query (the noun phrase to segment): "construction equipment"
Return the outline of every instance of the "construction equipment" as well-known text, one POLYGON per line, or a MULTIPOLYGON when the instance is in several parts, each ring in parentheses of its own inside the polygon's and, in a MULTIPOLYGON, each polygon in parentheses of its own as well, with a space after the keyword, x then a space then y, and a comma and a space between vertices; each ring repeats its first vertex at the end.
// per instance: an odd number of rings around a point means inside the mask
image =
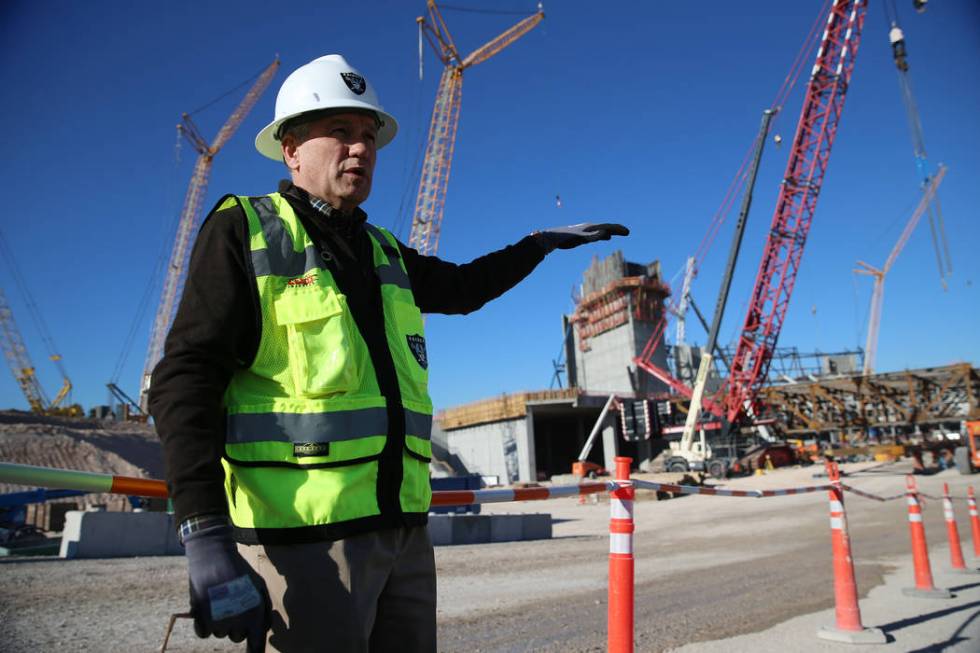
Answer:
MULTIPOLYGON (((766 381, 794 285, 850 82, 867 10, 866 0, 835 0, 827 17, 811 73, 766 243, 726 386, 713 399, 703 395, 699 398, 703 407, 723 420, 724 431, 731 438, 735 431, 733 426, 759 414, 759 390, 766 381)), ((663 326, 656 329, 636 362, 638 366, 665 383, 675 392, 693 398, 693 390, 653 363, 652 357, 664 332, 663 326)), ((706 442, 693 442, 693 432, 689 431, 688 441, 678 448, 687 450, 693 462, 707 460, 712 457, 706 442)), ((716 217, 701 248, 710 243, 719 224, 716 217)), ((679 465, 687 460, 678 454, 675 462, 679 465)), ((769 106, 781 107, 781 99, 769 106)), ((777 98, 786 98, 782 88, 777 98)), ((714 347, 710 346, 704 350, 713 354, 714 347)))
POLYGON ((62 386, 53 399, 49 401, 39 381, 11 309, 2 290, 0 290, 0 345, 16 380, 27 400, 32 412, 42 414, 77 416, 82 414, 81 407, 70 402, 72 385, 52 337, 32 295, 20 273, 12 252, 4 236, 0 232, 0 255, 8 267, 25 302, 39 334, 49 354, 49 359, 54 363, 62 377, 62 386))
POLYGON ((572 465, 572 474, 582 477, 594 478, 599 475, 609 473, 602 466, 587 460, 593 446, 596 438, 605 423, 608 413, 618 405, 618 401, 616 395, 610 395, 603 407, 579 455, 572 465))
POLYGON ((49 402, 36 376, 34 366, 30 358, 2 289, 0 289, 0 342, 12 372, 27 400, 32 412, 43 414, 49 402))
POLYGON ((425 36, 444 66, 435 101, 419 184, 409 243, 423 255, 434 255, 437 250, 460 110, 463 73, 465 69, 483 62, 494 56, 535 27, 544 17, 542 6, 538 4, 538 12, 521 21, 474 51, 465 58, 460 55, 434 0, 427 0, 428 20, 421 16, 417 18, 420 35, 420 72, 421 68, 421 34, 425 36))
POLYGON ((930 180, 921 199, 912 215, 909 219, 882 268, 878 269, 862 261, 856 263, 861 267, 854 270, 856 273, 869 275, 874 277, 874 283, 869 314, 869 322, 866 342, 863 375, 873 375, 883 299, 884 280, 898 256, 906 244, 920 219, 931 203, 946 172, 946 167, 940 165, 938 174, 930 180))
MULTIPOLYGON (((927 157, 921 120, 912 89, 909 69, 907 48, 904 33, 899 24, 897 10, 893 0, 886 0, 884 4, 890 21, 889 40, 891 44, 893 57, 898 73, 900 87, 911 133, 916 168, 920 178, 921 190, 925 193, 933 176, 927 157)), ((933 192, 932 201, 927 204, 931 236, 941 283, 945 291, 949 288, 946 279, 952 272, 952 266, 938 193, 933 192)))
MULTIPOLYGON (((683 459, 689 469, 704 470, 707 459, 712 458, 712 453, 706 441, 704 429, 700 429, 700 446, 694 447, 694 432, 700 418, 702 400, 708 375, 712 368, 713 354, 727 301, 732 279, 751 205, 758 169, 774 110, 767 109, 763 113, 747 182, 718 297, 706 345, 702 353, 683 433, 680 441, 670 443, 673 456, 667 460, 668 470, 675 457, 683 459)), ((725 470, 716 467, 722 477, 725 470)))
POLYGON ((106 384, 110 394, 110 404, 118 403, 122 406, 123 416, 123 420, 128 420, 145 422, 149 417, 142 409, 137 402, 126 393, 114 382, 110 382, 106 384))
POLYGON ((727 422, 734 423, 741 416, 757 414, 759 390, 765 381, 789 303, 839 123, 856 58, 867 8, 866 0, 837 0, 832 6, 810 78, 759 269, 731 369, 725 402, 727 422))
POLYGON ((980 420, 975 421, 967 421, 964 423, 967 445, 957 447, 954 452, 954 462, 957 469, 961 474, 971 474, 980 469, 980 427, 980 420))
POLYGON ((188 113, 182 114, 182 123, 177 126, 179 133, 185 136, 199 154, 185 198, 154 321, 152 325, 140 386, 139 406, 144 413, 148 413, 148 396, 152 371, 162 356, 165 338, 173 319, 186 276, 191 237, 200 220, 203 202, 214 158, 236 131, 268 85, 279 66, 279 60, 277 56, 263 71, 221 128, 210 145, 199 132, 188 113))

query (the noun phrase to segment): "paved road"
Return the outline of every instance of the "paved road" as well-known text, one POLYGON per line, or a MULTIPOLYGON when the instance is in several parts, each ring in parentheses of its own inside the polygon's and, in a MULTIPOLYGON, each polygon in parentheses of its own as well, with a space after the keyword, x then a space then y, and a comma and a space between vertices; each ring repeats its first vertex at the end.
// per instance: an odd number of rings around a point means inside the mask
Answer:
MULTIPOLYGON (((763 637, 743 650, 832 650, 824 648, 786 647, 775 631, 814 612, 829 625, 833 617, 818 615, 833 605, 826 493, 822 493, 766 499, 745 499, 695 496, 667 501, 638 500, 636 506, 636 650, 657 651, 724 638, 763 637)), ((487 509, 502 512, 550 512, 555 520, 555 539, 545 541, 438 548, 440 651, 604 651, 605 647, 608 503, 578 505, 574 499, 549 502, 497 505, 487 509)), ((183 558, 143 558, 114 560, 0 560, 0 618, 4 631, 2 651, 150 651, 159 646, 168 615, 186 608, 186 574, 183 558)), ((849 495, 847 505, 859 589, 863 597, 874 587, 886 589, 889 571, 898 587, 911 584, 905 502, 878 503, 849 495)), ((852 485, 890 495, 904 487, 903 466, 891 466, 850 476, 852 485)), ((897 636, 917 630, 932 638, 929 614, 941 608, 928 604, 895 618, 882 607, 873 623, 892 623, 897 636)), ((924 515, 938 580, 947 562, 941 504, 929 501, 924 515)), ((778 487, 819 484, 811 467, 734 481, 737 487, 778 487)), ((188 623, 180 622, 170 650, 197 652, 243 650, 226 642, 196 640, 188 623)), ((927 492, 939 493, 945 480, 960 497, 973 478, 948 472, 920 480, 927 492)), ((970 542, 965 506, 960 501, 957 514, 964 543, 970 542)), ((962 632, 952 635, 936 630, 934 643, 967 637, 962 632)), ((812 624, 807 624, 804 642, 814 642, 812 624)), ((956 610, 946 609, 951 620, 960 617, 956 610)))

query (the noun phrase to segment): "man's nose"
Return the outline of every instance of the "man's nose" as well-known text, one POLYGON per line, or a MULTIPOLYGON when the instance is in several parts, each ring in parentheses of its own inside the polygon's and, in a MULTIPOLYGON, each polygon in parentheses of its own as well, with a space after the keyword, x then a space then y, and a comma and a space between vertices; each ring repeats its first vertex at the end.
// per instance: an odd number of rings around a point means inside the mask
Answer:
POLYGON ((371 155, 372 149, 366 140, 355 140, 349 144, 349 155, 360 158, 369 158, 371 155))

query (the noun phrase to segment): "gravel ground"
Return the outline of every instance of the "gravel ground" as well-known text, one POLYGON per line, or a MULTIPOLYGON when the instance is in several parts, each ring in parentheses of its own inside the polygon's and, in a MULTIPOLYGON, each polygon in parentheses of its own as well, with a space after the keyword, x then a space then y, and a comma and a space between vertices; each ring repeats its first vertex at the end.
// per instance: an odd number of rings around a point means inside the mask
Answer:
MULTIPOLYGON (((700 651, 698 643, 750 636, 763 638, 744 650, 830 650, 785 645, 777 630, 794 619, 824 615, 833 603, 826 493, 758 499, 697 496, 665 501, 636 501, 636 650, 663 651, 686 645, 684 651, 700 651)), ((440 647, 441 651, 599 651, 605 649, 608 503, 585 504, 572 499, 486 506, 484 512, 551 512, 555 538, 547 541, 444 547, 438 547, 440 647)), ((151 651, 159 647, 169 614, 186 609, 186 569, 182 557, 100 560, 0 559, 0 621, 4 628, 1 651, 151 651)), ((849 495, 846 504, 861 597, 890 583, 911 584, 905 502, 878 503, 849 495)), ((849 465, 851 485, 891 495, 902 490, 907 464, 874 467, 849 465)), ((812 477, 817 468, 803 468, 732 481, 731 487, 791 487, 825 482, 812 477)), ((929 500, 924 511, 934 571, 948 567, 941 505, 929 500)), ((244 645, 196 638, 188 621, 179 621, 168 650, 188 652, 243 650, 244 645)), ((956 496, 963 496, 970 479, 949 471, 919 480, 924 492, 941 495, 944 480, 956 496)), ((949 640, 948 632, 929 632, 938 621, 926 619, 895 629, 895 638, 915 631, 934 644, 949 640)), ((963 541, 969 541, 969 526, 963 501, 956 504, 963 541)), ((915 608, 923 614, 937 609, 931 602, 915 608)), ((885 605, 878 623, 902 622, 888 618, 885 605)))

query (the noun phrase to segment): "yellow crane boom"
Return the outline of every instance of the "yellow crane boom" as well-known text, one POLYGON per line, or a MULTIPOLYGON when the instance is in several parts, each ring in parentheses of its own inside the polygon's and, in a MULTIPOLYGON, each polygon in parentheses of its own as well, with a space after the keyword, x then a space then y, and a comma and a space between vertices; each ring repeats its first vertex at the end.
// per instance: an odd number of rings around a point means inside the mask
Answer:
POLYGON ((200 133, 188 114, 183 114, 178 130, 187 138, 199 154, 186 195, 165 277, 160 300, 152 327, 140 385, 140 405, 143 411, 147 412, 148 393, 152 371, 162 356, 166 335, 172 322, 186 277, 188 257, 192 235, 199 221, 212 165, 215 156, 232 136, 267 87, 279 66, 280 62, 277 56, 270 66, 266 67, 218 132, 213 142, 209 144, 200 133))
POLYGON ((427 0, 428 18, 422 17, 417 18, 420 31, 427 39, 444 65, 433 111, 424 158, 409 241, 409 245, 425 255, 434 255, 437 250, 460 110, 463 73, 465 69, 488 60, 535 27, 545 17, 540 4, 536 13, 524 19, 463 58, 460 54, 434 0, 427 0))

